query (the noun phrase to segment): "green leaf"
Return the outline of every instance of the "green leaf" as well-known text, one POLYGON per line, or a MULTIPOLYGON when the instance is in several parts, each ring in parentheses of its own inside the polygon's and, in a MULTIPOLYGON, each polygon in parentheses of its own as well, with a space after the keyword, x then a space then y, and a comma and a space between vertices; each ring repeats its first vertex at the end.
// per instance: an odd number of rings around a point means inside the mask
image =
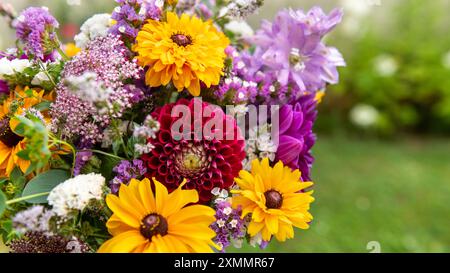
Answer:
POLYGON ((4 211, 5 211, 6 207, 6 201, 7 201, 6 197, 2 191, 0 191, 0 217, 2 216, 4 211))
POLYGON ((51 105, 51 102, 48 101, 44 101, 32 107, 35 109, 39 111, 44 111, 49 109, 51 105))
POLYGON ((100 157, 102 162, 100 170, 101 173, 106 179, 108 181, 112 179, 114 175, 113 174, 113 168, 120 163, 121 159, 117 159, 109 156, 105 156, 103 155, 100 157))
MULTIPOLYGON (((41 193, 49 192, 59 184, 65 181, 70 178, 70 173, 65 170, 60 170, 54 169, 41 174, 32 179, 25 187, 22 194, 22 197, 28 196, 41 193)), ((39 203, 46 203, 47 201, 46 196, 41 196, 27 200, 27 202, 32 204, 39 203)))

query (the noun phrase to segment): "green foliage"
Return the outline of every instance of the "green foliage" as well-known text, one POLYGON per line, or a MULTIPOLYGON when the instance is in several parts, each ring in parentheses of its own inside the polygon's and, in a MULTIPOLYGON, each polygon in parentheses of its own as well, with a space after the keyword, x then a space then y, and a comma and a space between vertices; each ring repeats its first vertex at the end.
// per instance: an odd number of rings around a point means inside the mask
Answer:
POLYGON ((0 217, 1 217, 6 209, 6 200, 7 202, 5 194, 1 191, 0 192, 0 217))
POLYGON ((380 18, 374 18, 361 22, 363 29, 368 29, 359 37, 353 37, 330 42, 336 45, 342 51, 347 62, 347 67, 340 69, 341 75, 341 82, 337 85, 329 88, 329 97, 325 99, 322 115, 318 122, 326 122, 321 118, 327 119, 337 114, 341 116, 343 121, 348 121, 348 113, 355 105, 362 103, 371 105, 380 111, 382 117, 376 125, 377 129, 383 133, 392 134, 401 130, 412 132, 450 132, 450 69, 445 64, 445 55, 450 52, 450 38, 448 31, 449 20, 445 9, 446 1, 428 1, 412 0, 410 1, 397 1, 392 8, 383 8, 384 14, 379 15, 389 19, 379 23, 380 18), (386 67, 379 63, 386 63, 387 58, 395 67, 386 67))
POLYGON ((14 118, 18 120, 19 124, 14 128, 15 133, 24 137, 27 139, 27 143, 26 148, 18 153, 18 156, 22 158, 31 162, 29 169, 27 170, 27 174, 28 174, 37 169, 44 167, 48 162, 51 156, 51 153, 49 149, 48 142, 49 141, 47 128, 46 127, 41 119, 31 114, 27 114, 24 116, 15 116, 14 118))
POLYGON ((108 181, 112 179, 114 175, 112 171, 113 168, 120 163, 121 159, 105 155, 100 155, 99 158, 101 159, 102 165, 101 163, 100 173, 105 177, 106 181, 108 181))
MULTIPOLYGON (((53 169, 43 173, 42 173, 32 179, 28 183, 25 187, 22 194, 23 197, 35 195, 49 192, 59 184, 70 178, 70 173, 65 170, 61 170, 53 169)), ((43 195, 41 196, 26 200, 29 203, 35 204, 36 203, 47 203, 47 195, 43 195)))

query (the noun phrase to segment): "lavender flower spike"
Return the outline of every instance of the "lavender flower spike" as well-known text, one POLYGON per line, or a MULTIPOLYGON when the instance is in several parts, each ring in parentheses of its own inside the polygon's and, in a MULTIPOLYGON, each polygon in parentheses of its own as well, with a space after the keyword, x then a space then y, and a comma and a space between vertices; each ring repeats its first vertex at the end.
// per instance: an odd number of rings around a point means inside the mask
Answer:
POLYGON ((17 38, 25 44, 25 50, 30 54, 42 59, 45 55, 50 53, 55 49, 59 47, 59 42, 55 30, 59 27, 59 23, 57 21, 49 12, 48 8, 44 7, 31 7, 26 9, 19 15, 14 24, 16 31, 17 38))

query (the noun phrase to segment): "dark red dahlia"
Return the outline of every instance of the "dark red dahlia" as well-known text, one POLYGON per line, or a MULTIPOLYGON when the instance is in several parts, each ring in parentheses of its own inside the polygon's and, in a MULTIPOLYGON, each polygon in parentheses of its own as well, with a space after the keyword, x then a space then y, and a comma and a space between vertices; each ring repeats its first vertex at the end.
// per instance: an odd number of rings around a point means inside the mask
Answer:
POLYGON ((155 139, 148 139, 155 147, 152 152, 141 157, 147 168, 146 177, 150 178, 154 177, 166 186, 171 191, 177 188, 184 178, 187 180, 186 189, 197 189, 202 203, 208 202, 212 198, 211 190, 216 187, 227 189, 233 185, 234 179, 242 168, 242 162, 245 157, 244 140, 234 119, 224 113, 219 107, 203 102, 198 99, 182 99, 175 103, 168 104, 155 110, 152 115, 160 124, 160 130, 157 134, 155 139), (190 116, 181 115, 172 117, 172 111, 176 105, 189 109, 190 116), (173 124, 179 124, 182 120, 191 126, 190 131, 182 126, 179 130, 174 129, 173 124), (213 131, 216 136, 212 138, 203 132, 213 131), (173 132, 189 132, 184 137, 173 132), (213 129, 205 131, 205 127, 213 129))

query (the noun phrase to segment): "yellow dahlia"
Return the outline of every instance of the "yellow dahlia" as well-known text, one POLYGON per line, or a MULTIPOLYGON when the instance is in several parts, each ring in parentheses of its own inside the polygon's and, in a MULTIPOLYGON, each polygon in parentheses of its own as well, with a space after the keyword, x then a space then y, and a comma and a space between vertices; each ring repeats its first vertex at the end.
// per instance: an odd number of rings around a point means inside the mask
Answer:
POLYGON ((146 74, 146 84, 152 87, 164 86, 172 82, 179 92, 186 88, 194 96, 200 96, 200 81, 204 83, 207 87, 218 84, 223 73, 224 61, 226 56, 225 50, 229 43, 228 38, 214 27, 211 21, 205 22, 195 16, 191 17, 185 13, 179 18, 174 12, 167 12, 167 21, 163 22, 153 20, 149 20, 138 34, 133 49, 138 54, 137 58, 140 65, 149 68, 146 74))
POLYGON ((202 205, 186 205, 198 202, 199 198, 196 190, 182 190, 183 182, 178 189, 169 194, 166 187, 154 179, 154 194, 150 180, 146 179, 140 181, 132 179, 129 185, 122 184, 119 191, 119 196, 109 194, 106 199, 108 207, 112 210, 113 214, 107 223, 108 231, 114 236, 102 245, 98 251, 106 253, 113 252, 125 253, 158 252, 162 253, 175 252, 179 253, 202 252, 212 252, 211 246, 216 247, 212 240, 216 234, 209 226, 215 221, 215 212, 212 208, 202 205))
POLYGON ((269 164, 269 160, 266 158, 260 162, 257 158, 252 163, 252 168, 251 173, 243 170, 235 180, 240 189, 230 191, 235 194, 232 199, 232 203, 233 207, 242 206, 242 218, 251 213, 251 221, 248 228, 249 235, 253 237, 260 233, 264 241, 269 241, 273 234, 280 242, 294 237, 294 233, 293 226, 303 229, 309 228, 309 223, 313 218, 309 212, 310 204, 315 200, 311 195, 313 191, 305 192, 301 191, 313 185, 313 182, 301 182, 300 178, 301 174, 299 170, 292 171, 289 167, 285 167, 280 160, 272 169, 269 164))
POLYGON ((0 107, 0 177, 9 176, 13 169, 17 166, 24 172, 28 169, 30 162, 19 157, 17 153, 25 148, 25 142, 24 138, 14 133, 14 120, 10 118, 16 114, 21 114, 24 110, 29 109, 40 103, 44 100, 44 91, 32 90, 32 96, 28 96, 26 93, 29 88, 25 88, 17 87, 15 91, 10 93, 10 96, 6 99, 0 107))

